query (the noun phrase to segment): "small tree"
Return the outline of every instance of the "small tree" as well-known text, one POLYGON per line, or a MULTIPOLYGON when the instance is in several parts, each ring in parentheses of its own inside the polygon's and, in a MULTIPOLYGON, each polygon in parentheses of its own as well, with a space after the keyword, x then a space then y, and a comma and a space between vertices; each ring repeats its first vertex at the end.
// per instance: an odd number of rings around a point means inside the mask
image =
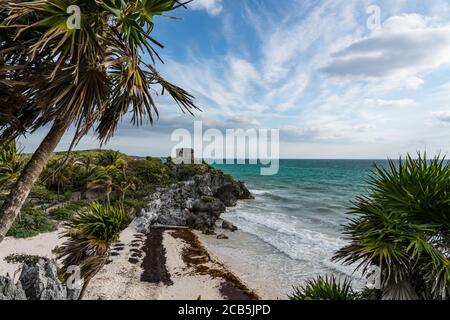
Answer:
POLYGON ((101 269, 105 264, 109 256, 111 245, 119 239, 121 231, 125 229, 129 223, 129 217, 123 208, 115 208, 110 206, 106 206, 93 202, 87 210, 74 217, 73 220, 67 223, 65 237, 69 238, 61 247, 62 252, 59 256, 62 260, 63 266, 61 270, 62 274, 66 277, 69 266, 79 266, 83 283, 79 299, 83 298, 86 288, 90 281, 101 269))

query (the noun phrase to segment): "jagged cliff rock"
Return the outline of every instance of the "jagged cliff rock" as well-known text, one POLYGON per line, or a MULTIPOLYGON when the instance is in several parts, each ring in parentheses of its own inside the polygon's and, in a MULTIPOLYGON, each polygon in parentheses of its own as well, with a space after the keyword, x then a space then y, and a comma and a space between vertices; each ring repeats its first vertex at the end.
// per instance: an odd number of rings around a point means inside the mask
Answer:
POLYGON ((214 227, 215 223, 220 217, 221 213, 225 212, 226 207, 235 206, 238 200, 245 199, 253 199, 252 195, 242 182, 236 181, 230 177, 215 171, 211 171, 202 174, 198 174, 187 178, 183 175, 183 180, 166 188, 157 189, 153 194, 149 196, 149 203, 136 220, 136 223, 142 232, 147 231, 151 225, 156 223, 165 225, 182 226, 186 226, 202 230, 214 227))
POLYGON ((36 264, 23 264, 18 283, 14 283, 10 277, 0 277, 0 300, 76 300, 79 294, 79 290, 69 289, 59 280, 58 275, 57 263, 53 260, 41 258, 36 264))

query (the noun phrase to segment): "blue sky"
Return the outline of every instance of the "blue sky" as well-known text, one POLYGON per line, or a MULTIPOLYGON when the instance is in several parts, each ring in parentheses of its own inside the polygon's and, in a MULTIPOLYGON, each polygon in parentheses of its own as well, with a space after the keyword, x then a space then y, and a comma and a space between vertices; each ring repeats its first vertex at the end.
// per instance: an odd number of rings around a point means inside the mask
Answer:
MULTIPOLYGON (((429 154, 450 152, 450 0, 388 0, 384 1, 346 0, 313 1, 304 0, 195 0, 189 10, 179 10, 173 13, 179 20, 159 18, 153 36, 166 45, 161 52, 166 64, 157 66, 164 76, 192 93, 203 111, 194 118, 180 113, 177 107, 165 97, 159 99, 161 118, 154 126, 135 128, 125 120, 116 135, 105 148, 119 149, 130 154, 160 156, 169 154, 175 143, 170 141, 170 133, 177 128, 192 129, 194 120, 203 120, 204 126, 223 130, 230 128, 280 128, 280 153, 282 158, 385 158, 426 149, 429 154), (369 28, 367 22, 371 17, 366 10, 372 5, 379 6, 381 17, 379 28, 369 28)), ((20 141, 27 151, 32 151, 43 136, 46 130, 41 130, 20 141)), ((80 142, 78 149, 97 148, 98 143, 91 134, 80 142)), ((71 136, 69 132, 58 147, 59 151, 67 149, 71 136)))

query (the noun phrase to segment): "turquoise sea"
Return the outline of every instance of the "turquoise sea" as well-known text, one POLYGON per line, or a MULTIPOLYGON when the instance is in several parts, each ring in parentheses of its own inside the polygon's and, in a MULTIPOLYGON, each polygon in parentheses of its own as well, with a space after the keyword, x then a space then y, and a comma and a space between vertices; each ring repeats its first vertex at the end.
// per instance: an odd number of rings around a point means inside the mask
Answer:
POLYGON ((259 282, 264 289, 273 290, 278 297, 289 293, 293 284, 299 283, 312 276, 330 273, 350 276, 358 287, 363 283, 359 274, 353 273, 353 269, 331 261, 334 252, 347 243, 342 237, 342 226, 348 218, 347 212, 352 200, 367 189, 368 174, 375 164, 384 165, 386 161, 374 160, 281 160, 279 174, 271 176, 261 176, 259 165, 213 165, 240 180, 244 181, 255 197, 255 200, 241 201, 237 207, 228 209, 223 217, 239 227, 241 232, 227 242, 216 243, 220 252, 234 261, 245 275, 249 282, 259 282))

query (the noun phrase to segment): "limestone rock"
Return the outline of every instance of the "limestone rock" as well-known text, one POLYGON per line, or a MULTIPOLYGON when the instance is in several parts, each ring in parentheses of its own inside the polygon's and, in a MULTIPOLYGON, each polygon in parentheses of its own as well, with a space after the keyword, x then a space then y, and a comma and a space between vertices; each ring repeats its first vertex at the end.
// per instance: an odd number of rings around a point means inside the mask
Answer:
POLYGON ((16 284, 14 282, 9 276, 5 277, 4 276, 0 276, 0 300, 25 300, 27 299, 25 293, 25 292, 22 288, 20 282, 16 284))
MULTIPOLYGON (((238 200, 243 199, 251 199, 252 195, 242 182, 236 181, 229 177, 205 166, 194 170, 203 172, 203 173, 187 177, 184 173, 179 178, 181 181, 165 188, 160 188, 148 197, 149 205, 143 209, 140 215, 135 221, 139 231, 144 232, 148 231, 152 224, 158 223, 163 225, 182 226, 192 227, 201 230, 213 227, 221 214, 226 211, 226 207, 235 206, 238 200)), ((176 169, 179 174, 182 171, 186 172, 188 167, 184 166, 182 170, 177 167, 176 169)))
POLYGON ((24 264, 22 270, 19 280, 22 285, 22 287, 26 294, 28 300, 67 300, 67 292, 65 287, 58 278, 57 267, 55 260, 47 260, 41 259, 34 265, 30 265, 24 264))
POLYGON ((225 229, 227 229, 233 232, 239 229, 236 226, 229 222, 225 220, 223 220, 222 224, 222 228, 225 229))

